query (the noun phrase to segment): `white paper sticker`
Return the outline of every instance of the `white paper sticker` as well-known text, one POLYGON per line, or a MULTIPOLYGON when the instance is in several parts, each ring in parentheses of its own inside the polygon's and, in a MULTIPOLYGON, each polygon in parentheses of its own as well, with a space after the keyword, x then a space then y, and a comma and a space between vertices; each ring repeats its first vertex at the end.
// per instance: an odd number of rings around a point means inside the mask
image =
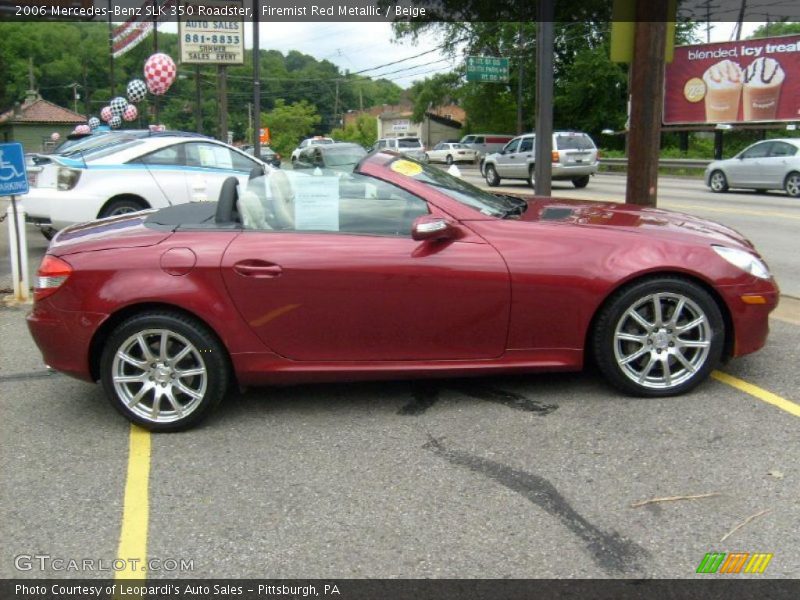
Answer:
POLYGON ((295 206, 295 230, 310 230, 339 231, 339 182, 337 177, 325 176, 294 177, 293 183, 295 194, 294 200, 295 206))

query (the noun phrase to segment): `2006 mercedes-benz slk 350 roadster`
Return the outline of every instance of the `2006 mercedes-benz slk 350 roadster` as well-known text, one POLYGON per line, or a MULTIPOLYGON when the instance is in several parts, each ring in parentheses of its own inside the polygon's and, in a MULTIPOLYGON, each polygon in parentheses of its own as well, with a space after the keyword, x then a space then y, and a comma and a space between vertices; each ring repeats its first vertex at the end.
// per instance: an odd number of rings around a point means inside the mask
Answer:
POLYGON ((385 150, 365 157, 351 173, 317 171, 255 173, 244 187, 234 177, 224 183, 218 202, 190 203, 67 227, 55 237, 39 269, 29 327, 49 366, 87 381, 101 381, 113 405, 130 420, 152 430, 167 431, 193 426, 210 412, 231 386, 409 377, 435 377, 518 372, 579 370, 590 356, 608 380, 624 392, 645 397, 683 394, 704 380, 721 361, 753 352, 765 345, 769 314, 779 301, 777 285, 753 246, 733 229, 687 215, 627 205, 534 198, 529 200, 489 194, 433 167, 385 150))

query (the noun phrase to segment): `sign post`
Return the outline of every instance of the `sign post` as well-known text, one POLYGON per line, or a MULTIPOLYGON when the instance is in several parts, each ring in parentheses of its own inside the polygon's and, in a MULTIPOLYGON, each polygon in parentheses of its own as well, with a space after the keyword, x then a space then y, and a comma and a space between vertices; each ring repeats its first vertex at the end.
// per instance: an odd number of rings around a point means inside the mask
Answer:
POLYGON ((0 196, 11 196, 11 205, 7 210, 9 226, 10 254, 11 258, 14 295, 15 302, 27 302, 29 298, 29 290, 27 262, 27 246, 25 236, 24 210, 18 209, 16 196, 27 194, 29 190, 22 145, 18 143, 0 144, 0 196))

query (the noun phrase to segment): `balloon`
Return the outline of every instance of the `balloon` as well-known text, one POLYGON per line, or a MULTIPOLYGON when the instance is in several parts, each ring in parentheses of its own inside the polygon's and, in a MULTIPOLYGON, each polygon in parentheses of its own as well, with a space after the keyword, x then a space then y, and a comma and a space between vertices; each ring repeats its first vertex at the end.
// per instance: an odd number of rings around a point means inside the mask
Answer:
POLYGON ((111 110, 113 116, 122 116, 128 104, 127 100, 123 97, 115 97, 115 98, 111 100, 110 105, 111 110))
POLYGON ((54 142, 59 140, 61 136, 60 135, 58 132, 53 132, 50 137, 51 140, 54 141, 54 142))
POLYGON ((86 124, 81 124, 77 126, 76 127, 74 131, 74 132, 78 134, 88 134, 92 131, 90 125, 86 124))
POLYGON ((108 123, 114 115, 110 106, 106 106, 101 109, 100 116, 102 120, 108 123))
POLYGON ((100 126, 101 122, 97 117, 91 117, 88 122, 88 126, 93 130, 100 126))
POLYGON ((135 105, 129 104, 125 109, 122 115, 123 119, 128 122, 133 121, 138 117, 138 111, 135 105))
POLYGON ((144 81, 140 79, 135 79, 128 82, 127 91, 128 100, 132 103, 138 103, 145 99, 147 92, 147 87, 144 81))
POLYGON ((110 119, 109 123, 110 127, 115 129, 120 127, 122 124, 122 120, 120 116, 114 116, 110 119))
POLYGON ((168 55, 161 53, 157 53, 150 56, 145 63, 144 70, 145 78, 149 91, 155 95, 161 95, 165 94, 175 80, 177 70, 174 62, 168 55))

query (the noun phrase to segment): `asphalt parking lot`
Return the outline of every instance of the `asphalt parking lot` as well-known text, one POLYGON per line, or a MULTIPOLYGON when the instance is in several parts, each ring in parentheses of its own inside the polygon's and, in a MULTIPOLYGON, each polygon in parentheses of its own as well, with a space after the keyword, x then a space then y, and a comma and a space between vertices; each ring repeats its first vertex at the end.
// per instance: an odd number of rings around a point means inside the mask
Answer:
MULTIPOLYGON (((497 578, 692 577, 707 552, 742 552, 774 554, 762 578, 800 578, 800 481, 798 427, 800 423, 800 301, 786 296, 771 320, 772 332, 765 350, 730 363, 692 394, 673 399, 645 400, 619 396, 593 372, 417 382, 322 385, 231 392, 219 410, 201 427, 182 434, 152 435, 130 427, 107 402, 101 388, 47 372, 24 324, 25 307, 0 307, 0 438, 4 447, 0 459, 0 578, 107 578, 115 573, 112 560, 126 559, 121 576, 149 578, 497 578), (70 561, 92 561, 91 568, 67 569, 70 561)), ((0 287, 8 287, 5 231, 0 234, 0 287)), ((41 256, 47 243, 33 228, 27 228, 33 257, 41 256)))
POLYGON ((3 543, 0 577, 110 577, 98 567, 119 557, 156 559, 147 577, 404 578, 691 577, 707 551, 774 553, 764 577, 797 577, 800 572, 798 439, 800 324, 774 319, 768 348, 724 367, 732 382, 711 380, 689 395, 660 401, 619 397, 594 373, 276 388, 233 393, 205 425, 183 434, 151 435, 131 428, 108 404, 99 387, 46 372, 24 325, 24 308, 0 308, 0 391, 2 455, 0 459, 0 533, 3 543), (56 560, 98 560, 89 572, 58 570, 56 560), (709 497, 630 506, 654 498, 705 494, 709 497), (19 556, 51 556, 43 569, 19 556), (184 568, 157 571, 182 560, 184 568), (753 515, 758 515, 726 538, 722 538, 753 515))

